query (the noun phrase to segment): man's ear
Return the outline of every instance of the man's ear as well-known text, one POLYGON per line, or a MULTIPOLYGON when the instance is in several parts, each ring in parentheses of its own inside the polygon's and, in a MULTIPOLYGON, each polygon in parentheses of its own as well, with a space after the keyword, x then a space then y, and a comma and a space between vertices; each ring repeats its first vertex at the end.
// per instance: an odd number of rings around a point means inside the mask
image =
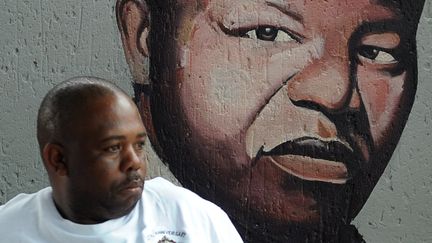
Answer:
POLYGON ((150 23, 149 9, 145 1, 147 0, 117 0, 116 9, 117 22, 120 33, 127 62, 135 82, 143 84, 148 84, 149 81, 148 76, 147 58, 149 57, 149 49, 147 43, 147 39, 149 31, 150 23))
POLYGON ((44 147, 42 151, 42 156, 44 164, 49 174, 54 175, 54 174, 60 176, 66 176, 68 175, 68 171, 67 169, 65 156, 63 147, 60 145, 51 143, 47 143, 44 147))

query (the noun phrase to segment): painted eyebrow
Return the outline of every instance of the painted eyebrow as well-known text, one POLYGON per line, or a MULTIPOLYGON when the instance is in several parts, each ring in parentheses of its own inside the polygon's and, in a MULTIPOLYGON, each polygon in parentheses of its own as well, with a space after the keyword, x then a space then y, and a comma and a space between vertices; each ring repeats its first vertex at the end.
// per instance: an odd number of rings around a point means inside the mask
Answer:
MULTIPOLYGON (((415 32, 405 27, 400 26, 407 26, 406 21, 394 20, 384 20, 382 21, 370 22, 366 21, 362 23, 358 26, 356 30, 354 30, 350 38, 349 42, 350 47, 355 49, 356 45, 360 42, 365 35, 376 34, 380 34, 392 32, 398 35, 400 39, 400 44, 406 41, 410 41, 413 36, 415 39, 415 32)), ((399 46, 403 47, 406 45, 401 45, 399 46)))
POLYGON ((303 23, 303 16, 296 12, 291 9, 290 8, 288 3, 284 3, 280 1, 274 0, 266 0, 265 2, 268 6, 273 7, 285 14, 289 16, 295 20, 300 22, 303 23))

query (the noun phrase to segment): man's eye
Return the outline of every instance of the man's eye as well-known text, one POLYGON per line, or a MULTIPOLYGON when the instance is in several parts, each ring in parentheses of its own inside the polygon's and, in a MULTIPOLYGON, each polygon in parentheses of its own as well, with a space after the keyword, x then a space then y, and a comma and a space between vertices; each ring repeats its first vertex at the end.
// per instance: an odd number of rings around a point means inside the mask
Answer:
POLYGON ((105 151, 109 152, 110 153, 115 153, 120 151, 121 150, 121 146, 119 145, 112 145, 114 146, 110 146, 105 149, 105 151))
POLYGON ((390 52, 390 51, 375 47, 371 46, 363 46, 359 48, 358 53, 360 60, 378 64, 393 64, 398 63, 398 61, 390 52))
POLYGON ((136 145, 136 149, 139 150, 143 150, 145 147, 145 141, 141 141, 143 142, 138 142, 136 145))
POLYGON ((274 27, 268 26, 259 26, 258 28, 251 30, 248 31, 242 36, 256 40, 270 41, 277 42, 282 42, 299 41, 296 39, 291 35, 284 31, 274 27))

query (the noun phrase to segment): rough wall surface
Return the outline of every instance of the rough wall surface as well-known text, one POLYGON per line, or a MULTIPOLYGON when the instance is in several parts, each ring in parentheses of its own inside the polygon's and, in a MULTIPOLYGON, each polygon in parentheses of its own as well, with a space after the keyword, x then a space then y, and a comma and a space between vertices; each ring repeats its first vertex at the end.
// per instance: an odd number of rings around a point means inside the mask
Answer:
MULTIPOLYGON (((120 86, 131 93, 129 71, 125 62, 115 21, 113 1, 90 0, 74 1, 55 1, 3 0, 0 4, 0 135, 0 204, 5 202, 20 192, 33 192, 49 184, 39 156, 35 135, 35 117, 40 101, 47 90, 58 82, 77 75, 93 75, 116 81, 120 86)), ((407 125, 392 159, 364 208, 354 222, 364 236, 367 242, 432 242, 432 191, 432 174, 431 163, 432 151, 429 147, 432 142, 431 130, 432 71, 432 2, 428 0, 422 16, 418 37, 419 82, 416 100, 407 125)), ((153 153, 150 157, 150 177, 160 175, 174 179, 153 153)))
MULTIPOLYGON (((40 158, 35 133, 36 116, 38 107, 45 93, 54 85, 59 82, 74 76, 87 75, 96 76, 112 80, 129 93, 132 93, 130 82, 131 78, 125 61, 115 20, 113 2, 88 0, 76 2, 72 1, 11 1, 7 0, 1 2, 0 27, 1 31, 0 42, 0 74, 1 78, 0 89, 0 149, 0 200, 2 204, 20 192, 33 192, 48 185, 48 180, 40 158)), ((150 170, 150 176, 165 175, 166 170, 152 163, 150 170)))

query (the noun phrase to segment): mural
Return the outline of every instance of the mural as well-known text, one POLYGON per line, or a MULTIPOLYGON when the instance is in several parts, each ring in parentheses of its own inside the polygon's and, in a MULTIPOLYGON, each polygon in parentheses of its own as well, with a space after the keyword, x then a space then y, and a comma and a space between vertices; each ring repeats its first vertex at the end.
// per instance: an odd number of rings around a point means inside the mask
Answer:
POLYGON ((424 0, 398 0, 185 0, 118 0, 117 5, 117 18, 127 61, 134 79, 134 89, 153 148, 183 185, 221 206, 230 215, 246 242, 362 242, 361 237, 350 223, 363 206, 386 166, 397 144, 413 104, 417 82, 416 31, 424 0))

